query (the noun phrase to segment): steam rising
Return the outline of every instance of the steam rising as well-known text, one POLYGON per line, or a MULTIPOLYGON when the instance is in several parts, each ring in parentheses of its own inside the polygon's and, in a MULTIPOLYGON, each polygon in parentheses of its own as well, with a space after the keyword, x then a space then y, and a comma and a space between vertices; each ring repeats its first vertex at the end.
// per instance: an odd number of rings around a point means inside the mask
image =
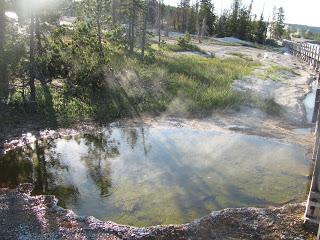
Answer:
POLYGON ((51 11, 60 6, 60 4, 64 2, 64 0, 20 0, 18 3, 18 8, 21 13, 25 15, 38 14, 42 13, 44 11, 51 11))

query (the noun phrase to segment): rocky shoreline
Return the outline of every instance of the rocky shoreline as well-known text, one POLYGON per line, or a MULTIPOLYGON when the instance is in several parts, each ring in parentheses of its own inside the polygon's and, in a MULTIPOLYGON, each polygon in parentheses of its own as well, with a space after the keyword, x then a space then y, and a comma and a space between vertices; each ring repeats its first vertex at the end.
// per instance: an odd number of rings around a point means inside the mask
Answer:
POLYGON ((271 239, 290 239, 294 240, 305 239, 311 239, 311 233, 306 230, 303 224, 303 220, 304 204, 291 204, 278 208, 269 208, 265 209, 251 208, 227 209, 220 211, 213 212, 209 215, 202 218, 191 223, 182 225, 158 226, 143 228, 138 228, 120 225, 112 222, 103 222, 93 217, 82 217, 78 216, 71 211, 62 208, 58 206, 58 200, 53 196, 30 196, 33 188, 32 184, 22 184, 16 189, 0 189, 0 239, 105 239, 109 240, 120 239, 159 239, 163 240, 184 239, 271 239))

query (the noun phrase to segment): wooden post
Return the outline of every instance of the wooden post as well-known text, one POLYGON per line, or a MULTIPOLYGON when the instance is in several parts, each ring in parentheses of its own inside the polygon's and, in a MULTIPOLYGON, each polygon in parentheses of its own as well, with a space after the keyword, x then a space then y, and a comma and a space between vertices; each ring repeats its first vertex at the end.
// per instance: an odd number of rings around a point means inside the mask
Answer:
MULTIPOLYGON (((320 199, 319 186, 320 164, 320 133, 319 129, 320 117, 320 111, 319 104, 317 110, 316 108, 317 116, 316 123, 317 121, 316 130, 316 140, 314 146, 313 155, 312 157, 314 161, 314 167, 310 189, 306 208, 304 221, 319 224, 320 216, 317 215, 319 214, 315 214, 315 210, 316 208, 320 208, 320 199)), ((317 92, 318 95, 320 92, 317 92)), ((318 98, 319 100, 319 95, 318 98)))
POLYGON ((320 70, 319 69, 320 63, 320 46, 318 45, 317 55, 316 60, 317 64, 316 67, 316 71, 320 70))
MULTIPOLYGON (((319 87, 316 91, 316 95, 315 104, 313 115, 312 122, 315 123, 317 122, 318 115, 318 111, 320 104, 320 91, 319 87)), ((319 81, 318 78, 317 81, 319 81)))

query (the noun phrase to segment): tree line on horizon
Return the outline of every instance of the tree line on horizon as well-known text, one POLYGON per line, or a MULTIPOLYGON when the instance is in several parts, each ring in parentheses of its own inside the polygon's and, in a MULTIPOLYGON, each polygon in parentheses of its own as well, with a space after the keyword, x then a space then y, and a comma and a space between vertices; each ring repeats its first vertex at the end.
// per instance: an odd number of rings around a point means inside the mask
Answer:
MULTIPOLYGON (((282 38, 286 32, 285 31, 285 18, 283 6, 278 8, 274 7, 273 13, 271 21, 266 21, 263 12, 258 16, 252 12, 254 1, 252 0, 248 6, 242 4, 241 0, 234 0, 229 9, 224 9, 220 15, 215 14, 214 1, 204 0, 196 1, 195 5, 190 5, 190 0, 181 0, 180 4, 169 13, 166 17, 167 28, 179 32, 186 32, 203 36, 230 37, 236 37, 241 39, 264 44, 267 38, 267 32, 270 31, 270 38, 278 40, 282 38)), ((173 8, 169 6, 168 9, 173 8)))

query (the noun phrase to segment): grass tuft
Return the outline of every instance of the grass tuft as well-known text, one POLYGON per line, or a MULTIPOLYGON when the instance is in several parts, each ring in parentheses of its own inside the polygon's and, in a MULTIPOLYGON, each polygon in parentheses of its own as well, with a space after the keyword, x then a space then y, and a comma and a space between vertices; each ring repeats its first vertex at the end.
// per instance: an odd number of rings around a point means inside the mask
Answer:
POLYGON ((254 61, 252 57, 247 55, 247 54, 242 53, 238 52, 231 52, 227 54, 234 56, 235 56, 248 61, 254 61))
POLYGON ((279 65, 270 65, 266 71, 265 69, 265 72, 258 75, 258 77, 264 80, 268 80, 269 79, 275 81, 280 81, 281 77, 283 76, 288 79, 288 75, 292 75, 299 76, 300 74, 295 71, 295 70, 288 67, 283 66, 279 65))

